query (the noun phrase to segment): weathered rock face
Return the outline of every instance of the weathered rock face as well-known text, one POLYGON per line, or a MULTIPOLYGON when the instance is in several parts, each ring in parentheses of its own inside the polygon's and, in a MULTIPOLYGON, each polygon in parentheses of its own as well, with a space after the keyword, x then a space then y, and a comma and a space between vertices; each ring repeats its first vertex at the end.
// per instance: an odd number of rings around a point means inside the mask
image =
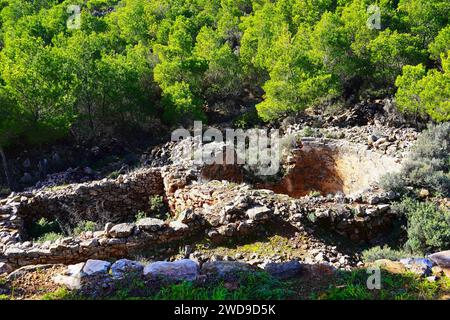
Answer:
POLYGON ((324 195, 339 193, 350 194, 363 191, 379 180, 381 175, 399 171, 400 167, 398 159, 368 150, 366 146, 362 145, 350 144, 346 142, 326 139, 312 139, 302 138, 300 146, 292 151, 287 158, 287 173, 280 182, 272 184, 262 184, 258 187, 270 189, 278 193, 286 194, 296 198, 304 196, 314 191, 319 192, 324 195))

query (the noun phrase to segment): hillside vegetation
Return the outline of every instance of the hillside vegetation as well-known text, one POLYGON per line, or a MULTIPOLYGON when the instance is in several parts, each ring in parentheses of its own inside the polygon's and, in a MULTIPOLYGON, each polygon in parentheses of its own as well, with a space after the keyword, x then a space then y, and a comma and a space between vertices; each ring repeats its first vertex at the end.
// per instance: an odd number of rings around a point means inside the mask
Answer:
POLYGON ((46 142, 71 134, 77 138, 90 137, 121 128, 146 128, 149 119, 159 118, 168 125, 194 119, 207 120, 205 109, 217 106, 226 106, 253 96, 260 119, 269 121, 320 103, 340 99, 353 101, 395 94, 398 109, 406 114, 439 122, 450 120, 450 62, 449 58, 450 30, 448 23, 450 4, 447 0, 383 0, 379 1, 359 0, 121 0, 60 1, 56 0, 1 0, 0 5, 0 101, 0 146, 8 146, 19 138, 32 143, 46 142), (76 13, 68 5, 80 5, 81 22, 78 29, 76 13))

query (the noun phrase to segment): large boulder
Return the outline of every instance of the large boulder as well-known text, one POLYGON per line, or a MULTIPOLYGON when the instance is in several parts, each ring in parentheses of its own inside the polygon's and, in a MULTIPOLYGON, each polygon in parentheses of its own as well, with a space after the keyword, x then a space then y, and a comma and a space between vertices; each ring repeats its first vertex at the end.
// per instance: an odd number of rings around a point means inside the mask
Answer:
POLYGON ((442 268, 450 268, 450 250, 446 250, 448 251, 443 251, 432 254, 427 257, 442 268))
POLYGON ((111 265, 111 263, 106 261, 90 259, 90 260, 86 261, 82 271, 88 276, 92 275, 107 274, 111 265))
POLYGON ((153 278, 161 279, 169 281, 193 281, 197 279, 199 272, 199 268, 198 264, 194 261, 189 259, 184 259, 173 262, 168 262, 162 261, 151 263, 144 268, 143 274, 148 277, 153 278))
POLYGON ((450 277, 450 250, 448 250, 444 251, 438 252, 428 256, 428 258, 438 265, 440 267, 447 277, 450 277))
POLYGON ((227 280, 233 279, 237 279, 240 273, 251 272, 254 268, 248 264, 242 262, 232 261, 210 261, 203 264, 201 269, 201 273, 210 276, 227 280))

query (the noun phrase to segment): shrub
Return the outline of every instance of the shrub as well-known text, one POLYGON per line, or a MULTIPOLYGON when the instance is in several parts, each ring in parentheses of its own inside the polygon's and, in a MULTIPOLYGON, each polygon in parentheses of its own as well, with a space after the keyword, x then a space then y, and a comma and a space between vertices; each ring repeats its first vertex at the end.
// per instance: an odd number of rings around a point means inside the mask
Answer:
POLYGON ((54 237, 54 235, 58 234, 59 236, 61 232, 62 232, 59 225, 57 221, 53 220, 54 221, 50 221, 45 218, 41 218, 36 222, 32 224, 29 230, 29 234, 31 238, 36 239, 38 239, 37 241, 41 241, 39 239, 44 239, 47 237, 54 237))
POLYGON ((364 262, 368 263, 373 262, 377 260, 384 259, 393 260, 391 261, 399 260, 399 259, 407 257, 408 255, 409 254, 404 251, 400 250, 395 250, 385 245, 384 247, 377 246, 363 251, 362 256, 364 262))
POLYGON ((35 241, 39 243, 47 242, 48 241, 53 242, 64 237, 64 235, 59 233, 51 232, 50 232, 43 235, 37 239, 35 241))
POLYGON ((90 231, 92 232, 97 231, 97 226, 95 222, 86 220, 82 220, 84 221, 80 221, 74 229, 73 232, 74 235, 79 235, 84 232, 90 231))
POLYGON ((417 188, 425 188, 435 193, 446 197, 450 196, 450 123, 445 123, 436 126, 432 126, 421 134, 414 145, 408 158, 402 168, 400 173, 383 177, 380 181, 381 186, 386 189, 397 191, 404 194, 408 185, 417 188))
POLYGON ((406 198, 400 203, 395 206, 395 209, 406 216, 407 220, 407 229, 408 239, 405 245, 405 249, 409 250, 416 253, 426 253, 432 251, 436 251, 448 249, 450 246, 450 211, 445 208, 438 208, 433 202, 419 202, 415 201, 410 198, 406 198))
POLYGON ((138 221, 143 219, 147 217, 147 213, 143 211, 138 211, 138 212, 135 217, 135 221, 138 221))

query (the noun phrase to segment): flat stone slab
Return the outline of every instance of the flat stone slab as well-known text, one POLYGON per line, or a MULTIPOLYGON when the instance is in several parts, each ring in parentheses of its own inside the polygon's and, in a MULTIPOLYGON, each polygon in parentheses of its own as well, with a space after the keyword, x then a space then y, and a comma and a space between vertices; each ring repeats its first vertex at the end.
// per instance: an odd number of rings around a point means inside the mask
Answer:
POLYGON ((151 263, 145 267, 143 272, 144 276, 172 281, 193 281, 197 279, 198 275, 198 271, 199 267, 197 263, 192 260, 188 259, 184 259, 173 262, 166 262, 162 261, 151 263))
POLYGON ((135 226, 134 224, 130 223, 122 223, 114 226, 109 230, 108 235, 115 238, 124 238, 129 236, 133 233, 135 226))
POLYGON ((91 275, 104 274, 108 273, 111 263, 106 261, 90 259, 90 260, 86 261, 86 262, 83 268, 83 272, 87 275, 91 275))
POLYGON ((144 218, 142 219, 141 219, 136 223, 137 227, 141 230, 154 232, 160 230, 164 227, 165 224, 163 220, 154 218, 144 218))

